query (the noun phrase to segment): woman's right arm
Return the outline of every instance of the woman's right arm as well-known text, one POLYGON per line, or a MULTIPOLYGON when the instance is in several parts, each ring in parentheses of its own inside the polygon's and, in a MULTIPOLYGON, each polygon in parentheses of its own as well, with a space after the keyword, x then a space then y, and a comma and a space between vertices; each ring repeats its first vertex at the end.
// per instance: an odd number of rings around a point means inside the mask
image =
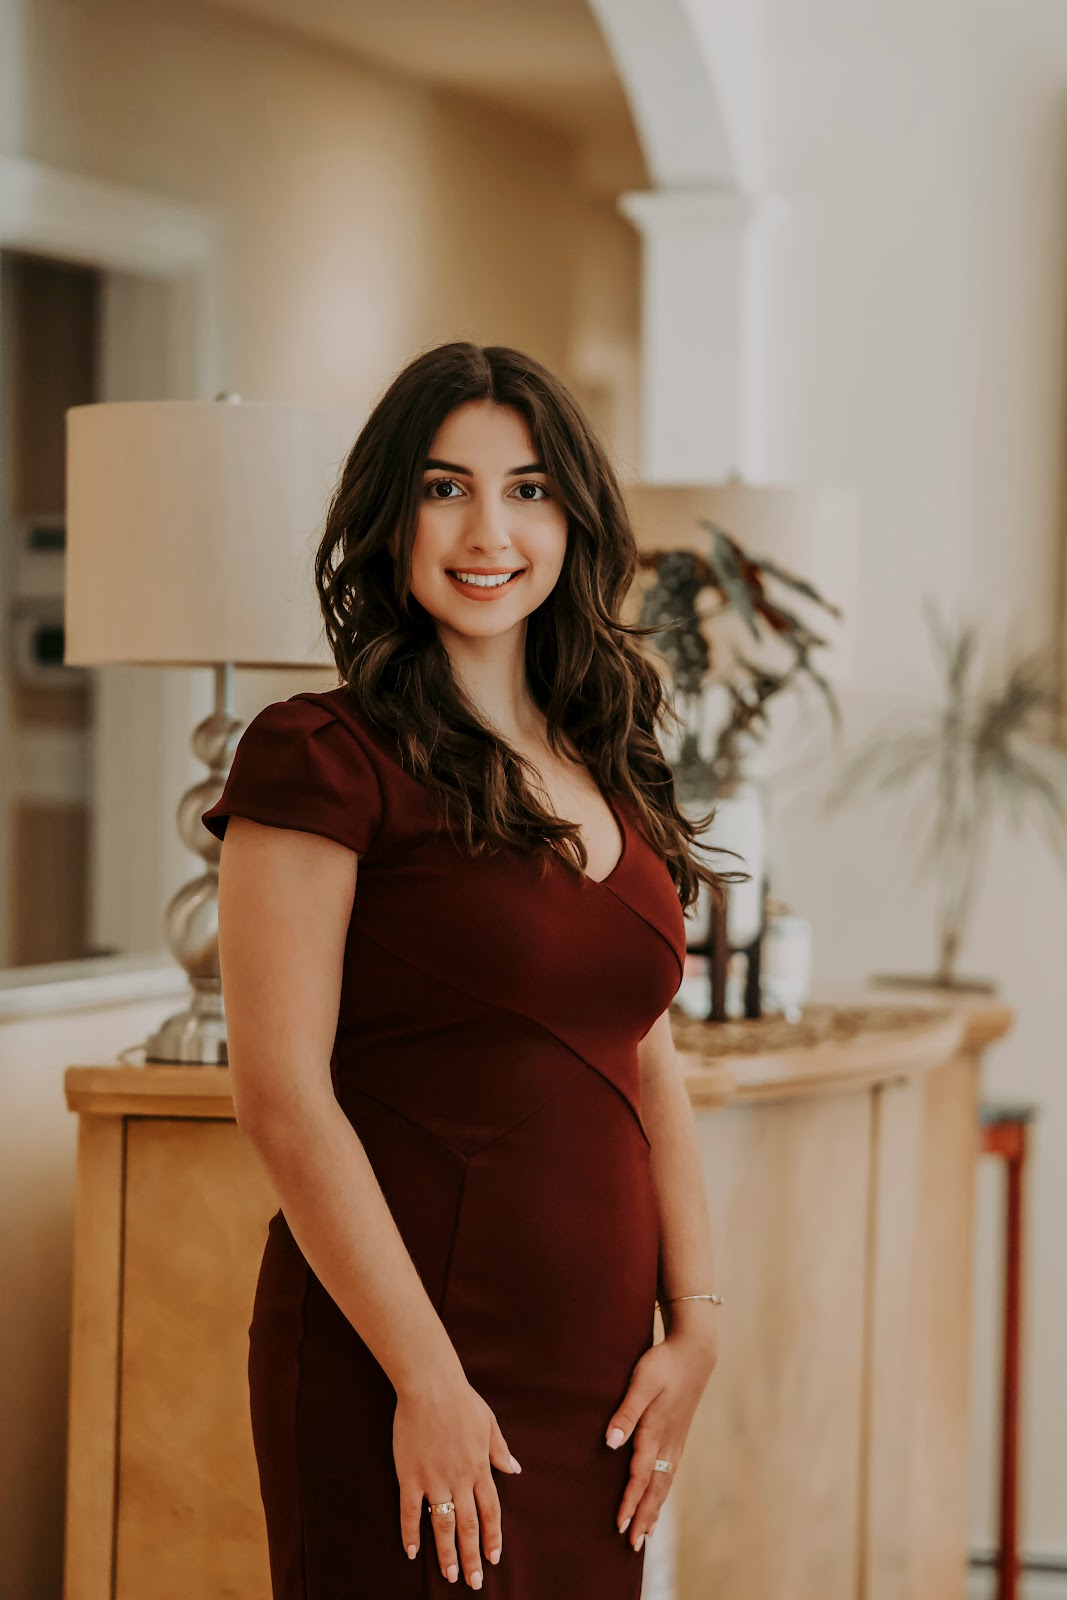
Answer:
POLYGON ((345 943, 356 883, 357 855, 333 839, 232 816, 221 855, 219 886, 219 953, 227 1019, 228 1049, 236 1119, 267 1167, 292 1235, 314 1273, 381 1365, 397 1392, 394 1451, 401 1492, 401 1535, 405 1548, 418 1547, 423 1497, 455 1499, 456 1515, 432 1517, 442 1573, 456 1562, 456 1538, 467 1581, 480 1588, 479 1527, 489 1560, 500 1560, 500 1507, 490 1465, 513 1472, 512 1459, 491 1409, 467 1382, 457 1353, 418 1275, 361 1142, 335 1097, 329 1073, 340 1002, 345 943))

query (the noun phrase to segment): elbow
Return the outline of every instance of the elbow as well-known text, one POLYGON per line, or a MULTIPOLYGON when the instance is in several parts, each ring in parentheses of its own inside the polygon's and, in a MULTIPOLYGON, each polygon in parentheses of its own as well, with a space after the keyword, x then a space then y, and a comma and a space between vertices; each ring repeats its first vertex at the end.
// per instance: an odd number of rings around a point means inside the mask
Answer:
MULTIPOLYGON (((242 1132, 259 1148, 292 1145, 304 1146, 315 1135, 314 1125, 329 1108, 304 1097, 287 1096, 284 1100, 261 1094, 250 1096, 246 1094, 233 1097, 235 1121, 242 1132)), ((337 1102, 331 1095, 329 1103, 337 1110, 337 1102)))
POLYGON ((255 1143, 259 1144, 270 1137, 292 1117, 292 1106, 283 1107, 271 1103, 262 1096, 233 1095, 234 1118, 239 1129, 255 1143))
POLYGON ((243 1101, 239 1103, 234 1097, 234 1119, 239 1129, 248 1137, 255 1138, 257 1129, 262 1116, 262 1112, 253 1112, 252 1108, 243 1101))

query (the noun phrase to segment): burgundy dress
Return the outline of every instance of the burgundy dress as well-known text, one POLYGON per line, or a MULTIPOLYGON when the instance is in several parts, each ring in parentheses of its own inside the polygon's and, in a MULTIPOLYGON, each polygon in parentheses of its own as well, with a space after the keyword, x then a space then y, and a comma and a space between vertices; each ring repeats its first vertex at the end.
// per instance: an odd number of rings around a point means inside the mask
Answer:
MULTIPOLYGON (((494 1411, 522 1474, 495 1470, 504 1545, 499 1566, 482 1560, 482 1594, 494 1600, 638 1600, 645 1558, 615 1526, 633 1446, 607 1447, 606 1426, 653 1334, 659 1235, 648 1139, 640 1116, 638 1042, 675 995, 682 973, 686 932, 675 885, 624 797, 609 797, 625 842, 621 857, 604 881, 580 875, 554 856, 542 881, 536 860, 505 851, 473 857, 434 824, 433 798, 343 686, 268 705, 244 730, 221 798, 202 819, 222 839, 229 814, 338 839, 360 856, 331 1070, 336 1098, 359 1135, 411 1257, 472 1384, 494 1411)), ((274 1600, 423 1600, 469 1590, 462 1568, 454 1586, 440 1572, 427 1503, 416 1560, 403 1551, 392 1440, 395 1393, 381 1366, 308 1266, 280 1209, 269 1224, 248 1335, 251 1418, 266 1522, 274 1600)))

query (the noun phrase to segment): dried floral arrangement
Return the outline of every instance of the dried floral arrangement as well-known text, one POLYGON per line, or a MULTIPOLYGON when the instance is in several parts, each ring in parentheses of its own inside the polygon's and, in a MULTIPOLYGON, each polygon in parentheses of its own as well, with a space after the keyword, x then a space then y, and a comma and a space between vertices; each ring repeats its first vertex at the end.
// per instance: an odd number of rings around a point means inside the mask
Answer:
POLYGON ((840 728, 840 710, 831 686, 816 664, 815 654, 828 643, 791 610, 768 593, 767 582, 807 599, 837 618, 842 614, 806 580, 767 559, 748 554, 729 533, 708 519, 697 520, 710 537, 706 552, 689 549, 654 550, 638 553, 639 567, 655 571, 655 580, 644 592, 640 621, 663 629, 654 646, 671 671, 670 700, 685 729, 680 750, 672 765, 680 797, 687 800, 725 795, 739 779, 745 742, 761 740, 767 731, 769 702, 804 679, 813 682, 826 701, 836 729, 840 728), (725 689, 728 709, 709 758, 701 753, 701 735, 706 719, 706 696, 725 689), (762 646, 772 639, 785 648, 786 662, 780 670, 749 655, 751 640, 762 646))

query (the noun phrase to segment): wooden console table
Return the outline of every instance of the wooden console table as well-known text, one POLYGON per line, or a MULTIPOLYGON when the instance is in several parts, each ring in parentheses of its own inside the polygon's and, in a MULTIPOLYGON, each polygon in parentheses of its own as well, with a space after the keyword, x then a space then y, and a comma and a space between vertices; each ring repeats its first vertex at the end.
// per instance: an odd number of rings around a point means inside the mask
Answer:
MULTIPOLYGON (((977 1067, 983 1046, 1010 1027, 1010 1012, 989 1002, 920 1015, 908 1028, 862 1027, 794 1047, 713 1052, 705 1025, 678 1018, 675 1032, 699 1126, 723 1295, 721 1354, 646 1561, 647 1594, 675 1564, 679 1600, 962 1600, 964 1570, 973 1175, 977 1149, 977 1067)), ((256 1152, 234 1123, 228 1070, 208 1067, 70 1066, 65 1094, 79 1120, 64 1600, 266 1600, 271 1588, 247 1404, 247 1331, 267 1220, 278 1204, 256 1152)))
POLYGON ((807 1042, 789 1047, 789 1031, 769 1022, 770 1046, 744 1024, 675 1026, 698 1122, 716 1249, 716 1284, 724 1293, 719 1361, 696 1417, 673 1493, 676 1600, 964 1600, 967 1569, 972 1263, 975 1182, 979 1150, 979 1066, 984 1048, 1011 1028, 1011 1010, 994 1000, 901 999, 897 1010, 867 991, 865 1005, 833 1012, 807 1042))

